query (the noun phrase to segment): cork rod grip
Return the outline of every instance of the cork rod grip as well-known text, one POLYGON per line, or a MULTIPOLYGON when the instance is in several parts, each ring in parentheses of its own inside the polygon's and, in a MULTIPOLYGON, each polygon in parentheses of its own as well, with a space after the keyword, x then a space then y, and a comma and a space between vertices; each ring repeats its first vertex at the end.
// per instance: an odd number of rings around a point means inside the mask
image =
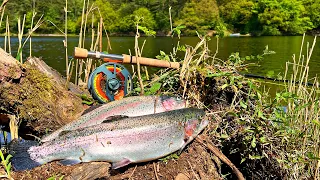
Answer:
POLYGON ((87 58, 88 56, 88 50, 86 49, 75 47, 74 52, 74 57, 79 58, 87 58))
MULTIPOLYGON (((171 62, 163 60, 160 60, 149 58, 140 57, 139 59, 139 63, 142 65, 148 66, 159 67, 172 68, 179 69, 180 65, 178 62, 171 62)), ((127 55, 123 54, 123 63, 137 64, 137 58, 134 56, 127 55)))

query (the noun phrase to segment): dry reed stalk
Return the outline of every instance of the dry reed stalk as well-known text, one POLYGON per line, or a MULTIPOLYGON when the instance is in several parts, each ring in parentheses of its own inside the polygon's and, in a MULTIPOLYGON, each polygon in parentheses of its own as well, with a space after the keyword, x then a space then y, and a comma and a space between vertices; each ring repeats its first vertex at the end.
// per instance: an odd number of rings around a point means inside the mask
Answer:
POLYGON ((24 28, 25 22, 26 14, 24 14, 23 19, 22 26, 21 24, 21 20, 19 16, 18 21, 18 39, 19 45, 18 50, 18 54, 20 58, 20 62, 23 63, 22 45, 22 40, 24 28))
POLYGON ((5 7, 9 0, 4 0, 1 5, 0 8, 0 12, 3 12, 5 8, 5 7))
POLYGON ((136 23, 136 27, 135 44, 135 53, 137 60, 137 69, 138 79, 140 86, 141 90, 140 95, 144 95, 144 88, 143 81, 141 77, 141 71, 139 59, 141 57, 141 53, 139 48, 139 44, 138 40, 140 36, 139 31, 139 22, 136 23))
POLYGON ((5 10, 5 6, 4 6, 2 11, 1 14, 0 26, 1 28, 2 23, 5 10))
POLYGON ((25 39, 22 45, 22 49, 24 47, 27 42, 31 37, 31 36, 33 33, 34 32, 41 26, 44 21, 42 18, 43 18, 43 14, 38 20, 34 27, 28 32, 28 35, 25 39))
MULTIPOLYGON (((65 41, 64 39, 65 54, 66 70, 66 75, 67 79, 71 79, 69 78, 70 74, 69 70, 68 53, 68 47, 67 49, 68 45, 68 28, 67 30, 68 22, 68 0, 66 0, 65 3, 64 11, 65 13, 65 30, 64 35, 65 41)), ((68 87, 69 83, 70 82, 66 81, 66 87, 68 87)))
MULTIPOLYGON (((185 55, 182 66, 180 71, 180 75, 179 76, 180 82, 184 88, 183 93, 183 97, 185 97, 186 90, 187 84, 189 81, 190 73, 192 70, 191 66, 189 65, 192 64, 194 62, 199 62, 199 63, 204 60, 203 56, 200 56, 200 58, 194 58, 197 56, 197 52, 201 47, 205 47, 206 42, 206 38, 204 36, 199 43, 193 48, 191 47, 187 47, 185 55)), ((208 48, 204 48, 204 50, 202 53, 203 55, 207 49, 208 48)))
POLYGON ((85 15, 84 26, 83 36, 82 47, 84 47, 85 40, 86 34, 86 27, 88 15, 89 13, 88 14, 89 9, 89 5, 90 1, 88 0, 87 3, 86 11, 85 15))
POLYGON ((6 20, 7 26, 6 24, 7 29, 6 27, 7 31, 6 29, 7 32, 6 35, 8 38, 7 37, 8 44, 9 54, 12 54, 11 47, 11 39, 10 26, 8 18, 8 15, 7 18, 7 22, 6 20))
MULTIPOLYGON (((145 65, 144 67, 144 70, 146 74, 146 80, 150 80, 149 76, 148 69, 145 65)), ((142 54, 146 41, 145 39, 143 42, 143 44, 140 51, 139 50, 140 56, 141 58, 142 54)))
POLYGON ((83 0, 82 15, 81 23, 79 37, 78 47, 81 48, 82 46, 82 39, 83 35, 81 34, 83 34, 83 30, 84 18, 85 12, 84 14, 86 5, 86 0, 83 0))
POLYGON ((104 18, 100 17, 100 21, 99 32, 99 41, 100 39, 99 44, 99 51, 102 52, 103 50, 102 35, 103 23, 103 19, 104 18))
MULTIPOLYGON (((287 62, 286 65, 285 79, 288 73, 289 65, 292 65, 293 72, 291 75, 290 81, 287 83, 287 91, 291 94, 295 94, 297 97, 293 99, 289 99, 287 113, 290 118, 290 125, 294 128, 298 128, 304 134, 294 134, 290 135, 294 143, 293 147, 301 147, 300 151, 294 151, 294 153, 299 153, 301 154, 293 155, 294 158, 298 155, 303 159, 308 158, 305 154, 310 153, 320 156, 320 151, 318 147, 318 143, 320 142, 319 135, 319 129, 318 125, 313 122, 319 122, 320 109, 319 108, 319 83, 317 82, 317 78, 314 78, 313 85, 310 89, 307 84, 309 80, 309 63, 315 46, 316 40, 316 36, 310 49, 309 48, 309 43, 307 43, 306 61, 302 53, 304 42, 304 38, 303 36, 300 52, 299 59, 300 60, 296 61, 296 55, 293 55, 293 63, 287 62), (298 79, 300 81, 298 85, 295 84, 298 79)), ((300 178, 308 176, 308 172, 314 173, 313 177, 316 179, 319 179, 319 173, 320 161, 317 159, 309 159, 308 163, 297 161, 299 162, 294 163, 290 174, 291 178, 300 178)), ((284 143, 281 144, 285 145, 284 143)))
POLYGON ((212 63, 211 63, 213 66, 217 53, 218 55, 219 49, 219 36, 215 37, 217 38, 216 45, 217 49, 216 47, 216 51, 212 59, 212 63))
POLYGON ((104 21, 103 24, 104 29, 107 39, 108 43, 107 47, 107 51, 110 50, 112 50, 112 48, 109 36, 106 29, 105 28, 104 21))
MULTIPOLYGON (((97 32, 96 36, 97 34, 96 39, 94 45, 94 49, 93 47, 94 51, 96 51, 98 50, 98 46, 100 37, 99 34, 99 30, 97 30, 97 32)), ((99 24, 98 22, 98 26, 99 28, 99 24)))
MULTIPOLYGON (((89 58, 87 58, 85 62, 82 59, 83 63, 85 63, 84 78, 83 82, 86 84, 88 83, 89 79, 90 73, 95 67, 92 66, 92 62, 93 60, 89 58)), ((94 42, 95 40, 94 41, 95 36, 95 32, 93 24, 93 20, 92 22, 92 37, 90 50, 92 51, 96 51, 97 46, 99 39, 99 31, 97 31, 97 37, 96 42, 94 42)), ((81 76, 79 73, 79 78, 80 80, 81 76)), ((98 26, 99 28, 99 24, 98 22, 98 26)), ((82 75, 82 71, 81 69, 81 73, 82 75)), ((91 18, 94 19, 94 17, 91 18)))
MULTIPOLYGON (((106 27, 103 21, 101 22, 105 33, 107 38, 108 43, 107 47, 107 51, 109 50, 113 50, 112 49, 109 36, 107 31, 106 28, 106 27)), ((102 17, 101 12, 99 8, 99 6, 97 9, 100 16, 101 19, 102 17)))
MULTIPOLYGON (((78 82, 75 84, 79 84, 79 82, 82 82, 87 83, 92 67, 92 59, 87 58, 86 60, 77 60, 76 69, 76 79, 78 79, 78 82), (84 72, 84 79, 83 81, 81 80, 83 72, 83 68, 85 65, 84 72)), ((84 26, 81 34, 82 36, 83 37, 79 38, 79 45, 83 47, 84 47, 85 43, 86 33, 88 18, 89 15, 96 9, 98 8, 94 7, 94 3, 89 7, 90 1, 88 0, 87 3, 87 8, 83 10, 82 22, 82 26, 84 26), (86 9, 86 13, 84 15, 84 12, 86 9)), ((93 44, 94 38, 94 28, 93 24, 94 14, 92 14, 92 32, 93 36, 92 37, 91 46, 90 50, 95 50, 95 46, 97 46, 93 44)), ((84 2, 84 6, 83 9, 85 7, 85 3, 84 2)))
POLYGON ((170 21, 171 33, 173 33, 173 27, 172 22, 171 9, 172 7, 170 5, 169 10, 169 15, 170 21))
MULTIPOLYGON (((83 30, 84 32, 83 28, 84 24, 85 10, 86 4, 86 0, 83 0, 82 14, 81 23, 80 31, 79 35, 79 39, 78 46, 80 48, 84 46, 82 46, 83 38, 83 30)), ((76 59, 76 62, 75 67, 76 65, 75 74, 75 80, 74 84, 77 84, 78 76, 78 69, 79 59, 76 59)))
MULTIPOLYGON (((8 52, 7 51, 7 43, 8 29, 8 17, 7 15, 6 22, 6 31, 4 43, 4 51, 8 52)), ((10 52, 10 54, 11 54, 11 53, 10 52)))
MULTIPOLYGON (((32 28, 33 30, 34 19, 37 13, 35 11, 35 0, 33 0, 33 7, 32 16, 31 25, 29 30, 29 34, 31 34, 32 28)), ((29 57, 33 56, 32 55, 32 38, 30 35, 29 48, 29 57)))

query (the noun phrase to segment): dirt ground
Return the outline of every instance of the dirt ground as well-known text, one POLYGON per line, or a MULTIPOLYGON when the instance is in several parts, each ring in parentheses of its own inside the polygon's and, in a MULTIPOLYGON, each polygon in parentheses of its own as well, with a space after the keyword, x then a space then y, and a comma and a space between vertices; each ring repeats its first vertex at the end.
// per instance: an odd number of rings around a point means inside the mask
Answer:
POLYGON ((17 172, 12 172, 12 176, 14 179, 29 180, 47 179, 51 177, 58 179, 62 176, 66 179, 109 179, 113 180, 128 179, 134 179, 138 180, 143 179, 167 180, 175 179, 179 180, 196 179, 212 180, 217 179, 222 179, 219 173, 221 164, 217 157, 208 152, 206 147, 195 141, 185 149, 177 159, 171 159, 166 162, 162 160, 157 160, 145 163, 134 164, 121 168, 118 170, 110 170, 110 163, 102 162, 84 163, 72 166, 64 166, 56 162, 52 162, 29 171, 17 172), (78 176, 80 171, 82 175, 78 176))

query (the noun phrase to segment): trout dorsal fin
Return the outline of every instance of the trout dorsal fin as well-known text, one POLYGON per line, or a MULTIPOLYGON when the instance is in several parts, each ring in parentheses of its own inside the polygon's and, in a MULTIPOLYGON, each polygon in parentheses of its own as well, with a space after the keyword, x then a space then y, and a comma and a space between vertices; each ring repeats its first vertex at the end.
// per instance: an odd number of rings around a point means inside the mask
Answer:
POLYGON ((113 115, 115 116, 110 116, 105 119, 102 123, 107 123, 116 121, 127 118, 130 116, 122 115, 113 115))
POLYGON ((102 106, 103 105, 98 104, 100 105, 94 105, 84 111, 81 115, 82 116, 92 111, 93 111, 98 108, 102 106))
POLYGON ((61 131, 58 136, 61 137, 59 136, 63 136, 70 133, 71 132, 73 131, 70 130, 63 130, 65 131, 61 131))

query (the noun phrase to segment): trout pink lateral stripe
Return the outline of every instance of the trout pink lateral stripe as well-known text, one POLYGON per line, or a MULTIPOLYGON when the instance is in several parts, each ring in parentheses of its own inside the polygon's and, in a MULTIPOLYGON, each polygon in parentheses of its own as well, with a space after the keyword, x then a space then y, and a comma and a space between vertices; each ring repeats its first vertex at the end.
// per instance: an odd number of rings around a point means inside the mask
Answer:
POLYGON ((57 138, 62 131, 66 131, 73 130, 90 126, 98 124, 108 119, 108 117, 116 115, 123 115, 132 117, 145 115, 168 111, 177 109, 186 108, 186 101, 177 97, 161 96, 134 96, 130 97, 124 98, 123 99, 105 104, 83 115, 78 119, 64 126, 47 136, 40 141, 45 142, 57 138))
POLYGON ((209 121, 205 119, 205 111, 193 108, 182 109, 134 117, 122 117, 114 121, 112 120, 88 127, 65 132, 52 141, 45 142, 40 145, 32 141, 20 142, 13 142, 10 146, 9 153, 13 155, 12 164, 15 171, 30 169, 52 161, 58 160, 65 165, 70 165, 83 162, 100 161, 107 161, 112 163, 112 167, 115 169, 125 166, 131 163, 136 163, 148 161, 160 158, 179 150, 183 150, 185 146, 189 143, 208 125, 209 121))

